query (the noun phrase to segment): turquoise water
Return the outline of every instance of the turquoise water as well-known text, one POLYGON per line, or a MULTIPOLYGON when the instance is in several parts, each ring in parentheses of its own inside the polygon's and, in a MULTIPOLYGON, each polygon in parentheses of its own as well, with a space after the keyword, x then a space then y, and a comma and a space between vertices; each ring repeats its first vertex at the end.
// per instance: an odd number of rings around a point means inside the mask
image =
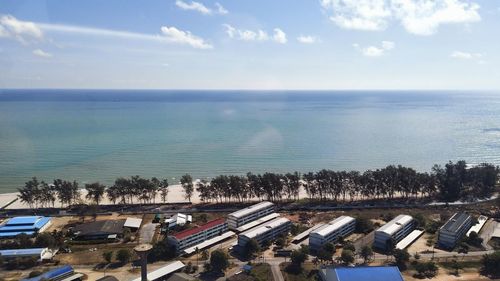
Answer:
POLYGON ((97 180, 109 184, 117 177, 133 175, 167 177, 172 183, 184 173, 191 173, 195 179, 222 174, 271 171, 280 172, 295 171, 306 172, 321 169, 365 169, 382 167, 389 164, 404 164, 426 172, 436 163, 442 164, 449 160, 464 159, 471 163, 488 162, 500 164, 500 96, 475 93, 391 92, 199 92, 191 91, 171 92, 126 91, 4 91, 0 92, 0 192, 13 191, 33 175, 48 181, 54 178, 74 179, 83 183, 97 180))

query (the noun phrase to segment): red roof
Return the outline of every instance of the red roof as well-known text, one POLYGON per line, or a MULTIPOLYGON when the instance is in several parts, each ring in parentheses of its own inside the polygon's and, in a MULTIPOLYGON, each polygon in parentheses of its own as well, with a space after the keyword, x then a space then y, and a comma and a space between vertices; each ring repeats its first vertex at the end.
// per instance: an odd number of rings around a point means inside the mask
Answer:
POLYGON ((187 237, 203 231, 214 227, 221 224, 225 223, 225 219, 224 218, 220 218, 209 222, 196 228, 185 230, 173 235, 173 236, 179 240, 183 239, 187 237))

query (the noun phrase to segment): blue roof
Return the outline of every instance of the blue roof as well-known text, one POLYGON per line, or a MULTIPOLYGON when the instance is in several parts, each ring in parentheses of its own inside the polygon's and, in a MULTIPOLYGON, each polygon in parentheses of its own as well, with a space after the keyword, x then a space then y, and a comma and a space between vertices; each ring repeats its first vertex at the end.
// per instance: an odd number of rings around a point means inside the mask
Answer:
POLYGON ((32 225, 36 223, 42 217, 38 216, 18 216, 20 217, 15 217, 10 219, 7 223, 6 225, 32 225))
POLYGON ((34 225, 35 228, 39 229, 41 228, 51 220, 51 217, 41 217, 34 225))
POLYGON ((34 234, 36 232, 32 231, 21 231, 19 232, 0 232, 0 238, 3 238, 14 237, 20 234, 25 234, 30 236, 34 234))
POLYGON ((339 281, 357 281, 361 280, 378 281, 404 281, 404 280, 398 268, 399 267, 391 266, 386 267, 380 266, 375 267, 347 267, 333 268, 330 270, 334 270, 339 281))
POLYGON ((14 249, 0 250, 0 255, 3 256, 8 256, 27 255, 41 255, 41 253, 47 248, 32 248, 28 249, 14 249))
POLYGON ((43 274, 39 276, 27 279, 23 279, 22 281, 39 281, 43 279, 46 279, 51 280, 55 278, 69 274, 73 272, 73 268, 71 266, 67 265, 62 267, 54 269, 43 274))

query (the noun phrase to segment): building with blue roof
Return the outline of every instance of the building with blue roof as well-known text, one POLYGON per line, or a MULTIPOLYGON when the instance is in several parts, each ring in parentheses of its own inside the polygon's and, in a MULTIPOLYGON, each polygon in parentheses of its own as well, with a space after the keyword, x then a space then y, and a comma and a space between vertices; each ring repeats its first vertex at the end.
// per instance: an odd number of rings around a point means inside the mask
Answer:
POLYGON ((0 250, 0 256, 4 259, 11 259, 21 257, 30 257, 37 258, 38 261, 42 261, 44 259, 49 259, 53 256, 52 255, 48 248, 31 248, 27 249, 12 249, 0 250))
POLYGON ((10 238, 14 237, 19 234, 34 235, 38 233, 43 231, 49 227, 51 223, 51 218, 42 216, 22 216, 9 219, 7 221, 0 225, 0 238, 10 238))
POLYGON ((63 279, 74 275, 74 271, 72 267, 68 265, 67 265, 49 271, 42 274, 38 276, 31 278, 21 280, 24 281, 37 281, 46 280, 50 281, 57 280, 63 280, 63 279))
POLYGON ((362 280, 377 281, 404 281, 404 280, 397 266, 375 266, 371 267, 367 266, 357 267, 336 267, 330 266, 328 267, 324 267, 319 270, 319 274, 322 281, 358 281, 362 280))

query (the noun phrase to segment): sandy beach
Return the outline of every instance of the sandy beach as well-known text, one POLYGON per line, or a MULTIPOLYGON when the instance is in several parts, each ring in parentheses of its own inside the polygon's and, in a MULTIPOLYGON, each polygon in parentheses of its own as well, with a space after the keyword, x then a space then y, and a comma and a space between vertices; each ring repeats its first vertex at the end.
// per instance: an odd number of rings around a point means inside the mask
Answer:
MULTIPOLYGON (((175 185, 171 185, 168 187, 169 191, 166 202, 164 203, 183 203, 188 201, 185 197, 184 191, 180 183, 175 185)), ((14 200, 18 197, 17 191, 12 193, 8 193, 0 194, 0 207, 3 207, 8 204, 14 200)), ((17 200, 6 208, 7 210, 12 209, 29 208, 27 204, 25 204, 19 200, 17 200)), ((199 196, 199 194, 196 190, 196 182, 195 185, 195 190, 191 199, 191 203, 201 203, 199 196)), ((81 189, 81 203, 91 203, 90 201, 85 199, 86 193, 87 193, 85 189, 81 189)), ((101 203, 100 204, 104 205, 113 204, 105 195, 101 203)), ((302 187, 299 193, 299 198, 303 198, 307 197, 306 191, 302 187)), ((155 202, 158 203, 162 203, 161 196, 159 193, 156 195, 155 202)), ((61 207, 60 203, 56 201, 55 207, 61 207)))

